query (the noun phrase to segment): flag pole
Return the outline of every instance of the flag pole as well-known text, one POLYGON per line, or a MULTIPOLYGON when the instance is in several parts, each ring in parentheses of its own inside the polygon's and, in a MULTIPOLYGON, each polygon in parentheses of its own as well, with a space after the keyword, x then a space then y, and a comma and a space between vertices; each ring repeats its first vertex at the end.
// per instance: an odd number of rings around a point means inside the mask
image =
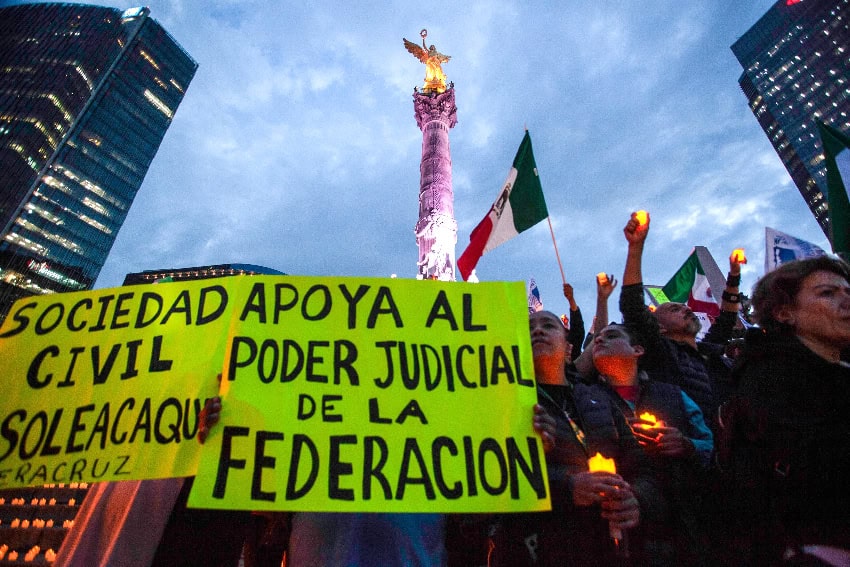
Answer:
POLYGON ((565 277, 564 272, 559 253, 555 238, 553 229, 550 217, 547 216, 547 221, 549 225, 550 231, 555 252, 560 271, 562 277, 562 281, 565 285, 567 283, 565 277))

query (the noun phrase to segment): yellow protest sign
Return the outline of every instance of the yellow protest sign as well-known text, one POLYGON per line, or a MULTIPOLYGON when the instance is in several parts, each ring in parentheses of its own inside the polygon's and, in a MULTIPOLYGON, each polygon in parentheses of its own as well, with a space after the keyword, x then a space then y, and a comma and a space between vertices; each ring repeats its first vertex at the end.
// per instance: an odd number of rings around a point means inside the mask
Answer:
POLYGON ((3 393, 0 408, 0 488, 53 483, 189 476, 196 472, 200 446, 194 438, 198 426, 197 419, 205 399, 218 393, 217 374, 221 371, 231 313, 230 288, 237 280, 220 279, 186 283, 140 286, 33 297, 17 301, 0 330, 0 381, 3 393))
POLYGON ((542 445, 531 427, 536 396, 523 283, 466 284, 394 279, 257 276, 140 286, 27 298, 16 303, 0 330, 0 488, 51 483, 197 476, 190 504, 211 508, 358 511, 450 512, 547 510, 550 505, 542 445), (203 448, 195 439, 203 400, 220 391, 215 376, 221 372, 222 418, 203 448))
POLYGON ((430 281, 338 278, 257 277, 231 297, 236 311, 226 349, 221 420, 207 441, 190 499, 190 506, 263 510, 380 512, 456 512, 546 510, 550 507, 543 449, 532 428, 533 405, 536 401, 524 284, 520 283, 459 284, 430 281))

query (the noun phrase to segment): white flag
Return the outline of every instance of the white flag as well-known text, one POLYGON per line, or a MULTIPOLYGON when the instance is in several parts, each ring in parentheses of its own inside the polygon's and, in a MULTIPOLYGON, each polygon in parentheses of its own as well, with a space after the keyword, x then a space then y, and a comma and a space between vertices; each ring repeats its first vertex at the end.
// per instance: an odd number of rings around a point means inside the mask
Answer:
POLYGON ((784 263, 794 260, 803 259, 826 255, 825 251, 816 245, 806 241, 768 227, 766 227, 765 273, 767 273, 784 263))

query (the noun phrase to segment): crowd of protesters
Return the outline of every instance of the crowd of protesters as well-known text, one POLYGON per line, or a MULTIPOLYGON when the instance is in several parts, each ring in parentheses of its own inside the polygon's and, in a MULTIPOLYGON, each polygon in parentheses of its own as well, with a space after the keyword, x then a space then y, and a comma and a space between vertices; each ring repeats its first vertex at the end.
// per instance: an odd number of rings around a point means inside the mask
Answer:
MULTIPOLYGON (((231 530, 252 534, 245 543, 236 538, 228 561, 205 563, 231 565, 240 552, 245 566, 432 565, 488 566, 565 565, 850 565, 850 385, 850 267, 841 260, 825 257, 786 263, 757 281, 751 300, 757 325, 735 336, 740 307, 740 263, 733 253, 719 314, 705 338, 697 340, 701 322, 686 305, 666 302, 653 311, 644 302, 642 263, 650 223, 632 215, 624 229, 627 251, 619 303, 621 317, 610 317, 607 304, 618 283, 613 276, 597 278, 596 316, 587 338, 571 284, 564 284, 571 325, 547 310, 530 313, 529 326, 539 398, 532 421, 546 451, 552 507, 551 512, 487 515, 389 514, 254 514, 251 525, 231 525, 231 530), (616 460, 617 472, 589 472, 587 459, 597 453, 616 460)), ((218 420, 221 400, 215 399, 204 409, 201 439, 218 420)))

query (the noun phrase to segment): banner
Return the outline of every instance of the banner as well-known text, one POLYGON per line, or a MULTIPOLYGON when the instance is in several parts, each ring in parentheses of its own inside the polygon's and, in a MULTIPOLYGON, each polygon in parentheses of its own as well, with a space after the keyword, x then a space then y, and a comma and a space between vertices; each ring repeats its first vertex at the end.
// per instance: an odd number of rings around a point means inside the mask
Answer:
POLYGON ((195 439, 198 415, 206 399, 218 392, 217 374, 221 373, 231 309, 230 299, 235 278, 176 284, 149 285, 33 297, 16 301, 0 330, 0 381, 3 393, 0 411, 0 488, 42 484, 188 476, 196 472, 201 446, 195 439))
POLYGON ((769 272, 786 262, 826 255, 825 251, 817 245, 790 235, 769 227, 765 227, 765 241, 766 245, 765 258, 765 273, 769 272))
POLYGON ((542 446, 531 425, 536 398, 524 284, 520 282, 467 285, 435 281, 290 278, 284 280, 260 277, 237 299, 240 306, 226 353, 221 421, 207 441, 190 500, 190 506, 263 510, 359 512, 465 512, 542 510, 550 508, 542 446))
POLYGON ((542 446, 531 425, 536 397, 523 283, 467 285, 435 281, 254 276, 141 286, 28 298, 15 303, 0 332, 0 378, 5 396, 0 403, 0 488, 51 483, 197 476, 190 502, 203 507, 266 510, 453 512, 542 510, 550 508, 542 446), (203 400, 218 393, 221 372, 222 417, 203 447, 195 440, 203 400))

